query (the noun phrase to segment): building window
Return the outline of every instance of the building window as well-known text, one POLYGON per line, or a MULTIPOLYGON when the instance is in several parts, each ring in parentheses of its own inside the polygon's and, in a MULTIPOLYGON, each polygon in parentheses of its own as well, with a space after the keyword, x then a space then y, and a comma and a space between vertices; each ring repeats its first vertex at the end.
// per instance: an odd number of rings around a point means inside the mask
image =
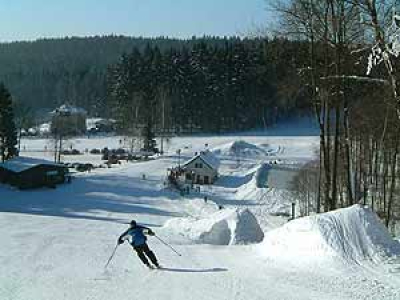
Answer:
POLYGON ((195 168, 203 168, 203 164, 201 163, 195 163, 195 168))
POLYGON ((47 171, 46 174, 48 176, 54 176, 58 175, 58 171, 56 170, 52 171, 47 171))

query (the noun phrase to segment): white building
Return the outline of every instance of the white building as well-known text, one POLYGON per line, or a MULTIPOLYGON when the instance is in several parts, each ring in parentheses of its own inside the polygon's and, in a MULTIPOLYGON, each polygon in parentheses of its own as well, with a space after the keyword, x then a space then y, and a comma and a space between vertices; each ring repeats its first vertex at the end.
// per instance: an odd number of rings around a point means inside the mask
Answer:
POLYGON ((207 150, 208 151, 202 151, 198 153, 191 159, 182 165, 181 169, 180 176, 184 176, 185 182, 189 183, 200 184, 213 184, 218 177, 218 171, 220 163, 219 159, 211 152, 207 150))

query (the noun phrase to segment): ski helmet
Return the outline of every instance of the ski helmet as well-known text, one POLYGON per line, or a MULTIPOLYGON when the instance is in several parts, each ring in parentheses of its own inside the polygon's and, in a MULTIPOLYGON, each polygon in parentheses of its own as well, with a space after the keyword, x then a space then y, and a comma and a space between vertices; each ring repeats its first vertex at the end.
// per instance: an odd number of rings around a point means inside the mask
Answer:
POLYGON ((137 224, 135 220, 132 220, 130 223, 131 227, 136 227, 137 224))

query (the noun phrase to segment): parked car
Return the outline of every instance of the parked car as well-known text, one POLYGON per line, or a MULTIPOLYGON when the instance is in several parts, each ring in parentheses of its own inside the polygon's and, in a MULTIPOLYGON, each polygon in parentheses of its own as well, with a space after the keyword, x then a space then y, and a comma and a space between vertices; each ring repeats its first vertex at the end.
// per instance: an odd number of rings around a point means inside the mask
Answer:
POLYGON ((99 149, 98 149, 94 148, 96 149, 91 149, 90 152, 90 154, 101 154, 101 150, 99 149))
POLYGON ((84 171, 90 172, 93 168, 94 170, 94 165, 90 163, 86 163, 84 164, 79 164, 74 168, 79 172, 86 172, 84 171))

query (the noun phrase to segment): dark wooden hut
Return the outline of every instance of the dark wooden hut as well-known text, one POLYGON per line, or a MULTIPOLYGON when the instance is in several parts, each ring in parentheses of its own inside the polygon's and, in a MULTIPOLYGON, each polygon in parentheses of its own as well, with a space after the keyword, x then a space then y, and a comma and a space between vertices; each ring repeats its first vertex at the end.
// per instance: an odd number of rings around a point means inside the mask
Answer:
POLYGON ((68 169, 64 164, 59 164, 44 160, 26 157, 17 157, 0 164, 0 182, 9 184, 17 187, 21 189, 25 189, 45 187, 54 187, 58 184, 65 182, 68 173, 68 169))

